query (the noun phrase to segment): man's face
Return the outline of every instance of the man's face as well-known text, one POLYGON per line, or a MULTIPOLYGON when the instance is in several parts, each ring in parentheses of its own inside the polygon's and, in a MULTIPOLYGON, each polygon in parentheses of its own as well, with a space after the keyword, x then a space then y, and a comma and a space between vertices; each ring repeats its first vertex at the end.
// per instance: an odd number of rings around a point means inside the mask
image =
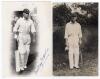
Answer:
POLYGON ((30 14, 23 13, 23 17, 26 19, 28 19, 29 15, 30 14))
POLYGON ((77 17, 72 17, 71 20, 72 24, 73 22, 74 24, 77 19, 77 17))

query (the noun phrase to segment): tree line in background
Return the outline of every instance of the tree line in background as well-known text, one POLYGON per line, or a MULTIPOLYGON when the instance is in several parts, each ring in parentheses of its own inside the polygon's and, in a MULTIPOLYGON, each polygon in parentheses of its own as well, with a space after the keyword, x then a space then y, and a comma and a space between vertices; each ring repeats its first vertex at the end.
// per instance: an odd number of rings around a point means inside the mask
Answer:
MULTIPOLYGON (((86 11, 86 13, 84 15, 80 14, 77 12, 76 12, 78 17, 77 21, 82 25, 86 25, 85 26, 89 25, 98 26, 98 3, 91 3, 79 4, 78 2, 77 7, 80 7, 82 12, 86 11)), ((55 5, 54 4, 53 11, 53 25, 56 26, 65 26, 66 23, 70 21, 71 14, 72 12, 71 8, 67 5, 65 4, 67 3, 61 3, 63 4, 55 5)))

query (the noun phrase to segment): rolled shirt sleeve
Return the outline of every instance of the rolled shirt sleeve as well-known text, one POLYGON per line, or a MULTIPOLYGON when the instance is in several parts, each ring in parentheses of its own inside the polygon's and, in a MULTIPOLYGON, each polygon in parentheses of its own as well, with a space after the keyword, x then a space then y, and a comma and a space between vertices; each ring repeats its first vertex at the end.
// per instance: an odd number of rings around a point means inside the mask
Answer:
POLYGON ((18 29, 20 25, 20 21, 18 20, 15 25, 13 29, 13 32, 18 32, 18 29))

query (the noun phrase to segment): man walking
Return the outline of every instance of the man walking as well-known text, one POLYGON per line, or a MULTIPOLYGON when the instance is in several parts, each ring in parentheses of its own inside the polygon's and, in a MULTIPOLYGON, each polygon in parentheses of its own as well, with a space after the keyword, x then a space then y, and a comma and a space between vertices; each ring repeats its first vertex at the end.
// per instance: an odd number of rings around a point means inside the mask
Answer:
POLYGON ((75 66, 75 68, 79 68, 79 46, 81 43, 82 34, 81 29, 81 25, 76 21, 77 19, 77 14, 75 13, 73 13, 71 17, 71 18, 70 22, 66 24, 65 31, 65 37, 64 37, 66 40, 66 46, 65 50, 69 49, 67 50, 69 50, 68 54, 69 58, 69 63, 70 69, 73 69, 75 66))
POLYGON ((30 50, 31 37, 30 36, 31 33, 34 35, 36 31, 32 20, 29 18, 29 13, 31 12, 27 9, 24 9, 23 12, 23 18, 19 18, 17 21, 13 30, 16 36, 15 38, 18 40, 18 49, 20 60, 20 69, 16 70, 17 71, 24 70, 24 68, 27 68, 27 63, 30 50))

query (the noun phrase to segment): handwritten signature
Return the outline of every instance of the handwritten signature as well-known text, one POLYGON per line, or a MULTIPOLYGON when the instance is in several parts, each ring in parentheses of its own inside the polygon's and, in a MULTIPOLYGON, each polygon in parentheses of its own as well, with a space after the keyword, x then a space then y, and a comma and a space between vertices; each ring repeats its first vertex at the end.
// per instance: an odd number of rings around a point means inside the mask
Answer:
POLYGON ((36 73, 41 69, 39 68, 43 67, 49 55, 48 52, 48 48, 46 48, 44 52, 44 53, 40 59, 40 61, 38 65, 37 64, 36 68, 34 72, 36 73))

